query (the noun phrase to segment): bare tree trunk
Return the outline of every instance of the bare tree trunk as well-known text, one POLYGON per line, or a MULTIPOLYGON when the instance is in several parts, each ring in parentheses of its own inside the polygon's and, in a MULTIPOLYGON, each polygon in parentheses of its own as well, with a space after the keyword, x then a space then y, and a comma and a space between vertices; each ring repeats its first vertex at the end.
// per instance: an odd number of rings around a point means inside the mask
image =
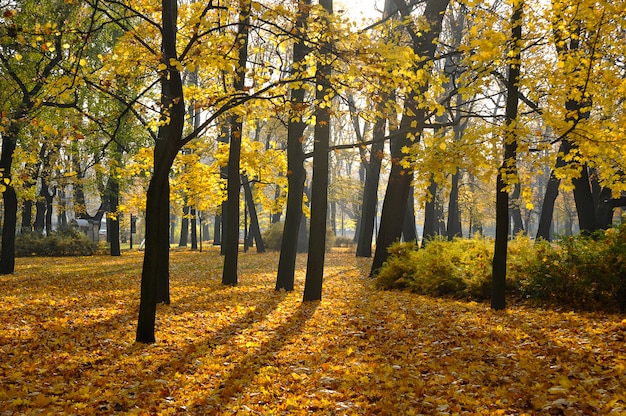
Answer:
MULTIPOLYGON (((323 274, 326 246, 326 232, 328 201, 329 168, 328 153, 330 141, 330 107, 326 101, 326 96, 333 93, 329 83, 329 78, 331 74, 331 66, 325 62, 320 62, 316 74, 316 86, 315 113, 316 123, 314 129, 314 136, 315 140, 313 154, 313 165, 311 199, 311 213, 308 258, 303 301, 315 301, 322 299, 323 274)), ((320 0, 320 4, 328 14, 333 14, 333 0, 320 0)), ((332 47, 328 44, 323 44, 321 47, 324 52, 332 47)))
POLYGON ((447 233, 448 240, 452 240, 456 237, 462 237, 462 230, 460 214, 459 199, 459 179, 460 173, 458 169, 451 177, 451 189, 449 199, 448 210, 447 233))
MULTIPOLYGON (((225 224, 224 253, 224 265, 222 279, 222 285, 237 285, 238 281, 237 267, 238 263, 239 239, 240 187, 240 165, 241 143, 243 128, 243 119, 239 116, 233 116, 231 125, 229 155, 227 170, 227 191, 228 195, 227 202, 227 215, 225 224)), ((248 55, 249 30, 251 6, 251 0, 245 0, 242 7, 236 40, 236 44, 239 49, 238 54, 238 62, 234 86, 236 90, 243 90, 245 83, 245 71, 248 55)))
POLYGON ((496 225, 495 248, 492 266, 492 277, 491 308, 497 310, 505 309, 506 287, 506 272, 507 252, 509 233, 509 203, 508 184, 504 178, 516 172, 517 142, 518 138, 515 124, 518 114, 522 32, 523 12, 524 3, 521 1, 514 4, 511 19, 512 32, 511 37, 513 44, 507 84, 507 96, 505 116, 504 159, 497 176, 496 201, 496 225))
POLYGON ((176 43, 177 2, 173 0, 162 0, 162 45, 163 55, 162 62, 168 66, 161 76, 161 107, 168 109, 169 122, 160 126, 155 146, 154 170, 147 193, 146 210, 145 249, 141 283, 141 294, 136 338, 136 342, 149 343, 155 342, 154 328, 157 302, 164 297, 164 277, 169 277, 169 171, 180 148, 185 114, 184 98, 180 71, 170 65, 169 59, 177 59, 176 43), (162 270, 165 265, 168 270, 162 270))
MULTIPOLYGON (((299 245, 299 238, 306 237, 306 232, 300 232, 303 219, 302 208, 306 172, 303 165, 305 157, 302 146, 302 141, 306 125, 300 114, 300 108, 304 103, 305 91, 301 88, 291 90, 289 119, 287 130, 288 184, 287 204, 285 218, 276 283, 276 290, 282 289, 293 292, 294 286, 294 278, 296 257, 299 245)), ((296 31, 301 37, 305 32, 310 4, 310 0, 299 0, 298 4, 299 14, 296 24, 296 31)), ((302 36, 293 46, 293 65, 301 65, 309 51, 302 36)))

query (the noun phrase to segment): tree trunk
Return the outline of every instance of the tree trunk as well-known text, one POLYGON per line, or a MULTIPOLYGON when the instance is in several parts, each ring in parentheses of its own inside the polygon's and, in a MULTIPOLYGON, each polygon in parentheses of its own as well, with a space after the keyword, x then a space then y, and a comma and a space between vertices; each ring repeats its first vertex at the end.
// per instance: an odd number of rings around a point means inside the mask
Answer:
POLYGON ((33 202, 30 200, 24 200, 22 209, 21 222, 21 233, 27 233, 33 231, 33 214, 32 216, 33 202))
MULTIPOLYGON (((239 231, 240 196, 240 165, 241 143, 243 128, 243 121, 242 116, 233 116, 231 120, 229 155, 227 170, 227 213, 225 225, 224 248, 224 263, 222 279, 222 284, 234 286, 238 283, 237 267, 238 263, 239 231)), ((245 70, 247 61, 251 4, 251 0, 245 0, 241 11, 236 42, 238 49, 238 62, 234 86, 237 91, 243 90, 245 83, 245 70)))
POLYGON ((509 199, 508 188, 509 184, 504 178, 516 172, 517 143, 516 122, 518 115, 519 91, 523 11, 524 2, 514 3, 511 19, 511 39, 513 43, 509 66, 507 85, 507 96, 505 116, 504 159, 497 176, 496 201, 496 226, 495 247, 492 268, 491 308, 497 310, 505 309, 506 304, 506 268, 510 218, 509 213, 509 199))
POLYGON ((222 241, 221 236, 222 238, 222 219, 221 215, 215 215, 214 219, 213 236, 213 244, 214 246, 221 245, 222 241))
POLYGON ((256 244, 257 253, 265 253, 265 248, 260 229, 256 207, 256 205, 253 198, 252 189, 250 182, 247 176, 242 176, 242 181, 244 189, 244 194, 246 199, 246 203, 248 208, 248 212, 250 217, 250 230, 251 236, 254 240, 256 244))
POLYGON ((447 233, 448 240, 452 240, 456 237, 462 237, 462 228, 460 215, 459 198, 459 179, 460 173, 458 169, 451 177, 451 187, 449 199, 448 210, 447 233))
POLYGON ((414 190, 411 186, 407 200, 407 207, 406 207, 402 234, 404 242, 417 242, 417 235, 415 218, 414 199, 414 190))
POLYGON ((371 146, 369 161, 365 164, 366 174, 363 192, 362 210, 359 224, 360 228, 358 234, 359 236, 356 253, 357 257, 372 257, 372 243, 374 231, 374 224, 377 211, 378 199, 378 189, 380 177, 380 173, 383 157, 384 143, 381 139, 385 136, 386 118, 378 118, 374 125, 372 138, 374 142, 371 146))
POLYGON ((118 144, 115 154, 116 163, 116 168, 111 171, 108 178, 106 196, 108 200, 108 211, 115 214, 113 216, 109 216, 107 220, 107 237, 110 247, 110 256, 121 256, 120 237, 119 201, 120 193, 120 186, 115 169, 122 167, 122 161, 123 149, 122 145, 118 144))
POLYGON ((52 222, 53 204, 54 192, 50 193, 49 187, 45 196, 45 206, 46 204, 44 223, 45 224, 46 236, 50 236, 52 232, 52 222))
MULTIPOLYGON (((315 116, 313 162, 311 201, 311 213, 308 257, 303 301, 316 301, 321 300, 322 294, 324 264, 326 247, 326 227, 328 203, 329 166, 330 122, 330 104, 327 100, 327 95, 332 97, 333 91, 329 83, 331 72, 331 66, 325 62, 319 62, 316 77, 315 116)), ((320 0, 320 4, 328 14, 333 14, 333 0, 320 0)), ((327 44, 320 46, 322 50, 330 49, 332 45, 327 44)))
POLYGON ((196 209, 191 207, 190 212, 191 217, 190 222, 190 229, 191 245, 191 249, 193 250, 197 250, 198 248, 197 224, 196 215, 196 209))
POLYGON ((186 205, 183 208, 183 215, 181 219, 181 228, 179 242, 178 247, 186 247, 188 242, 189 226, 189 218, 190 206, 186 205))
POLYGON ((438 185, 434 178, 434 175, 431 174, 429 187, 427 188, 431 198, 426 202, 424 216, 423 233, 421 245, 423 249, 437 234, 437 219, 436 200, 438 185))
POLYGON ((518 181, 514 186, 513 192, 511 196, 510 213, 513 225, 512 234, 513 237, 517 236, 520 232, 524 232, 524 227, 521 214, 520 203, 521 187, 518 181))
POLYGON ((44 185, 43 182, 35 205, 35 213, 34 228, 35 232, 40 233, 44 233, 45 223, 45 218, 46 202, 44 198, 44 185))
POLYGON ((555 202, 559 193, 560 179, 555 175, 555 170, 566 165, 564 158, 571 150, 571 143, 566 140, 562 140, 558 150, 555 168, 551 172, 546 188, 541 211, 536 238, 537 240, 542 239, 547 241, 551 241, 551 233, 555 202))
POLYGON ((581 234, 589 235, 599 229, 598 223, 596 219, 596 209, 590 183, 589 172, 587 165, 583 164, 580 177, 572 179, 574 187, 573 192, 578 215, 579 226, 581 234))
POLYGON ((161 74, 161 104, 163 109, 168 109, 169 122, 160 126, 154 152, 154 170, 147 193, 146 210, 145 251, 142 271, 140 304, 136 338, 136 342, 151 343, 155 341, 154 327, 156 314, 156 304, 163 294, 163 285, 162 276, 170 270, 160 271, 164 264, 169 266, 169 253, 163 249, 169 250, 169 171, 180 148, 185 114, 184 99, 180 72, 170 64, 170 59, 176 59, 176 36, 177 4, 176 0, 162 0, 162 48, 163 54, 162 61, 168 68, 161 74))
MULTIPOLYGON (((21 128, 18 122, 12 122, 4 135, 2 135, 2 144, 0 158, 0 172, 2 184, 6 188, 2 194, 4 206, 4 215, 2 225, 2 245, 0 253, 0 275, 15 273, 15 239, 17 224, 17 215, 18 203, 16 194, 12 184, 12 165, 14 153, 16 146, 17 137, 21 128)), ((26 116, 27 112, 24 108, 17 113, 22 116, 16 119, 19 119, 26 116)))
MULTIPOLYGON (((304 104, 305 92, 302 88, 291 89, 289 120, 287 129, 288 189, 284 228, 282 237, 276 283, 276 290, 283 289, 287 291, 293 291, 296 256, 298 251, 300 237, 306 237, 306 232, 302 233, 300 231, 303 219, 302 208, 306 172, 303 165, 305 156, 302 147, 306 124, 302 119, 301 112, 304 104)), ((301 34, 306 31, 305 27, 311 0, 298 0, 299 15, 296 24, 296 31, 301 34)), ((295 43, 293 49, 293 65, 301 65, 309 51, 303 39, 295 43)))

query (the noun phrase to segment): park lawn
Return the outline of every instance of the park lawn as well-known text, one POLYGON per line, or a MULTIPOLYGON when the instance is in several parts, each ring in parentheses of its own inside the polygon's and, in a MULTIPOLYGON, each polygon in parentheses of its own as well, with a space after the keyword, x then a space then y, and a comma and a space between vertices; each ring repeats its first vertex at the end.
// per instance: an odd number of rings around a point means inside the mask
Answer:
POLYGON ((200 252, 174 250, 171 254, 171 305, 160 305, 157 314, 157 344, 147 345, 134 343, 142 253, 126 252, 122 257, 44 258, 18 258, 15 275, 0 276, 0 414, 243 414, 382 414, 593 414, 626 411, 626 323, 625 316, 563 312, 516 306, 502 312, 491 312, 489 305, 429 298, 401 292, 375 290, 366 274, 371 261, 355 258, 353 252, 328 253, 322 302, 301 303, 306 256, 299 257, 295 293, 275 292, 274 283, 278 254, 241 253, 239 287, 221 286, 221 258, 213 248, 200 252))

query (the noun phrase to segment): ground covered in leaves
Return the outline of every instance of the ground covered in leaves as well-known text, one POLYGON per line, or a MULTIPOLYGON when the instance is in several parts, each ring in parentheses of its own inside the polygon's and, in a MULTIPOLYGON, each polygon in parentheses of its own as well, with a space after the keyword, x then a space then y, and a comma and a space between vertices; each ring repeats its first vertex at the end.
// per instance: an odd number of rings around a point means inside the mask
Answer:
POLYGON ((492 312, 487 305, 429 298, 401 292, 375 290, 366 275, 370 261, 356 259, 352 253, 328 253, 322 302, 301 303, 305 257, 298 259, 299 267, 294 294, 273 291, 278 254, 245 253, 240 256, 240 286, 221 287, 221 259, 216 252, 172 251, 172 305, 160 305, 157 314, 157 343, 149 346, 134 343, 142 253, 126 253, 120 258, 103 257, 18 259, 16 274, 0 277, 0 415, 27 414, 272 414, 566 414, 626 413, 626 321, 623 316, 572 313, 515 306, 504 312, 492 312))

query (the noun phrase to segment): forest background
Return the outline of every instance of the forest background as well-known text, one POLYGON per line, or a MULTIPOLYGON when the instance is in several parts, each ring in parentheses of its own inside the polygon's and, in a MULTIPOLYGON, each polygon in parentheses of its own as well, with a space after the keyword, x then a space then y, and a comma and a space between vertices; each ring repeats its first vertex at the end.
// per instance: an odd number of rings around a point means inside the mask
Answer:
POLYGON ((419 219, 422 243, 438 235, 495 234, 492 307, 503 309, 508 237, 521 231, 550 241, 554 234, 589 233, 612 225, 615 208, 623 204, 624 100, 624 2, 510 2, 386 1, 379 18, 355 22, 328 2, 184 1, 3 1, 1 5, 2 145, 1 157, 3 211, 0 274, 14 273, 16 233, 51 232, 75 219, 99 226, 105 217, 112 255, 120 255, 120 235, 130 233, 133 215, 146 232, 137 341, 153 342, 156 304, 169 302, 169 249, 172 238, 197 240, 196 229, 221 245, 224 260, 222 284, 237 285, 241 223, 259 248, 263 247, 261 231, 284 218, 276 288, 292 291, 298 239, 308 235, 308 257, 304 300, 321 299, 327 232, 354 237, 358 256, 373 256, 372 275, 385 263, 392 242, 418 240, 416 212, 424 214, 419 219))

